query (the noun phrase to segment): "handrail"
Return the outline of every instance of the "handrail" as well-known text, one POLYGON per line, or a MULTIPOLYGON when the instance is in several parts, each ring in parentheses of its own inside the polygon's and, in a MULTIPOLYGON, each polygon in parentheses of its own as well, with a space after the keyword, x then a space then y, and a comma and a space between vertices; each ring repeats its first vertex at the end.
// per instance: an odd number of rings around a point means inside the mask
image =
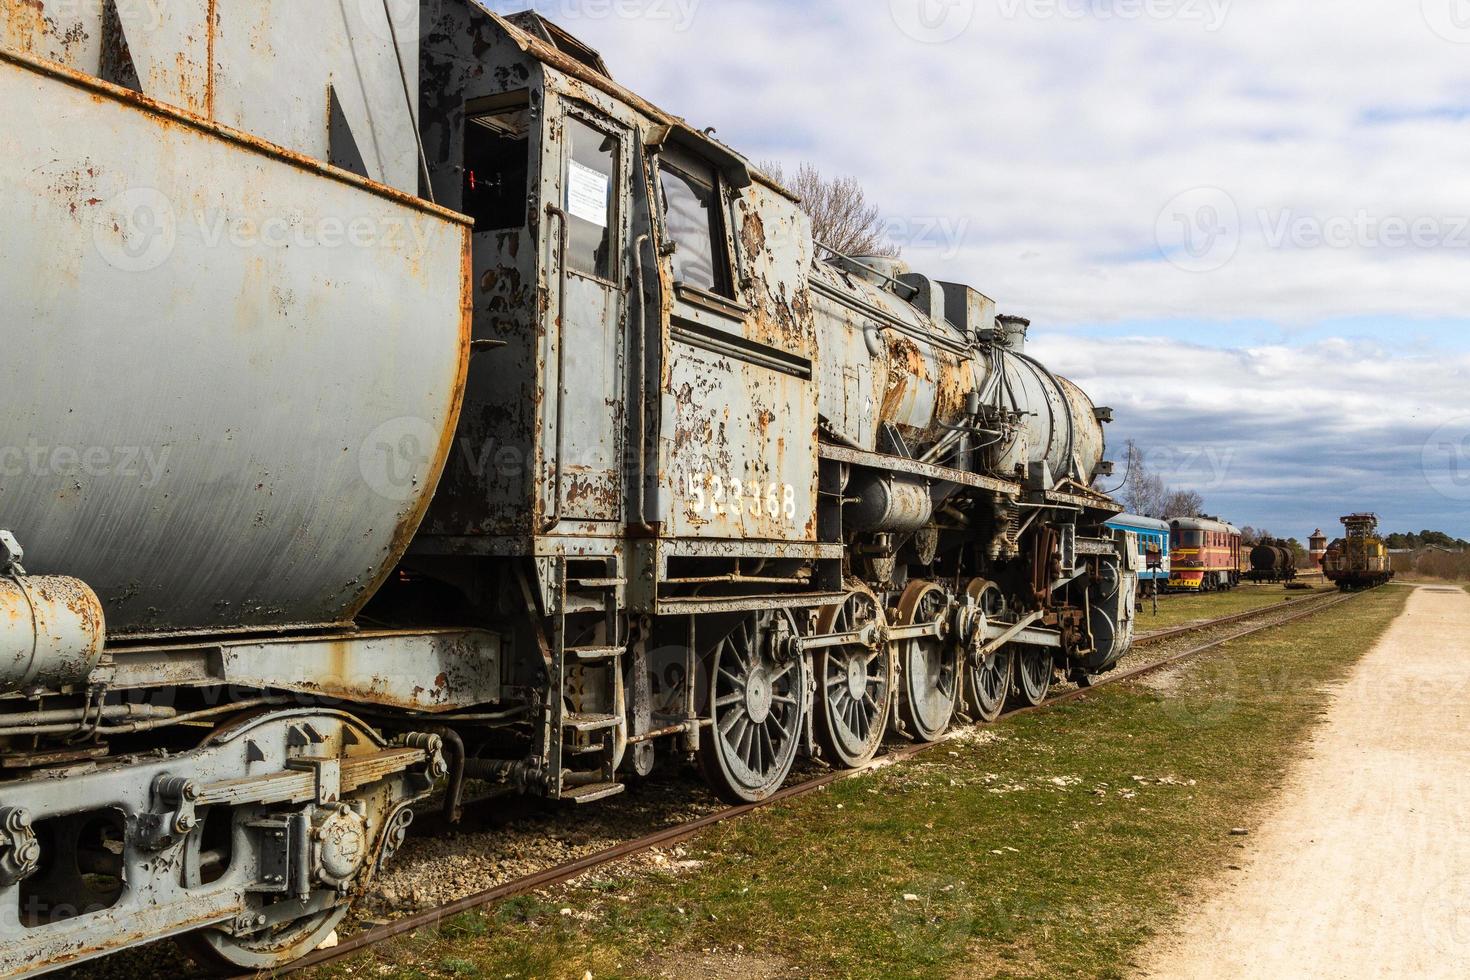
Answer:
MULTIPOLYGON (((557 328, 556 411, 556 431, 552 513, 543 527, 542 533, 549 533, 560 524, 563 503, 562 458, 564 453, 565 415, 565 398, 562 389, 564 378, 566 350, 567 346, 565 333, 568 250, 569 244, 569 216, 563 209, 553 204, 546 204, 547 215, 558 219, 560 228, 558 239, 558 296, 555 323, 557 328)), ((547 353, 545 358, 550 361, 550 346, 551 332, 549 328, 546 332, 547 353)))
POLYGON ((636 238, 634 249, 634 286, 637 298, 637 320, 635 321, 638 339, 638 372, 639 384, 638 417, 637 506, 638 527, 642 530, 651 534, 653 529, 646 516, 647 393, 648 379, 647 362, 647 332, 644 269, 642 258, 642 247, 651 241, 650 235, 645 233, 636 238))

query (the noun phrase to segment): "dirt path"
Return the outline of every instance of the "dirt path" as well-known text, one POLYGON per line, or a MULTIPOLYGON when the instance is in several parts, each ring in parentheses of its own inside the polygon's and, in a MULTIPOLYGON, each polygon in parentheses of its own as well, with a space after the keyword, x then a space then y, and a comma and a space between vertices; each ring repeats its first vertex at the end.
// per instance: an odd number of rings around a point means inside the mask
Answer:
POLYGON ((1405 610, 1338 693, 1291 781, 1279 811, 1242 841, 1238 870, 1226 870, 1219 890, 1140 960, 1143 976, 1165 978, 1470 977, 1470 596, 1460 589, 1417 588, 1405 610))

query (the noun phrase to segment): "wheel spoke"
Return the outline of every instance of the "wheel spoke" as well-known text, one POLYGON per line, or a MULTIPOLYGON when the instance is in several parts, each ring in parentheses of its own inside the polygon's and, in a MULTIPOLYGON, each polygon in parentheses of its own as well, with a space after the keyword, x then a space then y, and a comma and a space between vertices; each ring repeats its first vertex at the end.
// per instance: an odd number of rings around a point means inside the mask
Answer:
POLYGON ((754 769, 754 765, 751 761, 751 753, 755 726, 745 718, 746 723, 742 728, 737 749, 737 753, 746 763, 750 768, 754 769))
POLYGON ((719 722, 719 729, 722 735, 728 738, 733 738, 732 733, 735 725, 746 717, 744 713, 737 711, 728 713, 724 719, 719 722))
POLYGON ((779 732, 783 740, 789 737, 789 733, 774 713, 769 716, 767 721, 768 725, 774 725, 779 732))

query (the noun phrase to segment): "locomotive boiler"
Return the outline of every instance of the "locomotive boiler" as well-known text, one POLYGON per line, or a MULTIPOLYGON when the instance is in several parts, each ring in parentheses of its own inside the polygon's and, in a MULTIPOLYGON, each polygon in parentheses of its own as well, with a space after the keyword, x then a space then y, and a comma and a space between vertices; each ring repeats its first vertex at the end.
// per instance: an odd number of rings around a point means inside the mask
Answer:
POLYGON ((1130 643, 1137 554, 1105 522, 1122 509, 1097 491, 1108 412, 1026 352, 1028 325, 970 286, 934 280, 894 260, 836 254, 815 241, 799 201, 732 149, 617 84, 598 53, 536 13, 503 18, 475 2, 323 5, 264 0, 159 5, 143 23, 109 1, 0 0, 0 160, 6 411, 0 426, 0 904, 0 974, 25 976, 170 935, 228 970, 272 969, 328 939, 435 791, 452 821, 467 779, 573 804, 605 799, 662 762, 693 759, 723 798, 758 801, 779 789, 799 752, 843 768, 867 764, 887 734, 932 741, 958 722, 993 720, 1008 701, 1038 704, 1057 675, 1082 683, 1115 665, 1130 643))

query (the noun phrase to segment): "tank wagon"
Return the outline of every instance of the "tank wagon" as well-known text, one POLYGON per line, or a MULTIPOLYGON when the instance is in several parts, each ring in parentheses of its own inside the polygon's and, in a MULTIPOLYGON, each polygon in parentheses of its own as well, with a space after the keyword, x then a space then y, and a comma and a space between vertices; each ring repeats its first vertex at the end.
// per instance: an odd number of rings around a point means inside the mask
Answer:
POLYGON ((1233 526, 1211 517, 1176 518, 1171 521, 1171 563, 1169 585, 1170 590, 1204 592, 1229 590, 1240 583, 1239 561, 1240 531, 1233 526))
POLYGON ((1297 574, 1295 554, 1284 540, 1267 538, 1260 541, 1251 548, 1249 554, 1250 569, 1248 573, 1250 580, 1257 583, 1268 582, 1273 583, 1294 581, 1297 574))
POLYGON ((1386 584, 1394 577, 1387 547, 1377 533, 1379 519, 1375 513, 1356 513, 1339 518, 1346 530, 1346 536, 1335 540, 1328 546, 1323 563, 1324 576, 1345 592, 1386 584))
POLYGON ((1008 699, 1038 703, 1057 673, 1082 681, 1113 666, 1129 645, 1137 556, 1106 522, 1122 509, 1090 487, 1104 464, 1103 410, 1026 352, 1027 321, 1000 315, 984 293, 882 260, 836 255, 815 242, 798 201, 729 148, 615 83, 598 53, 534 13, 505 18, 466 0, 390 5, 241 0, 159 5, 145 25, 114 4, 0 0, 0 179, 0 292, 9 299, 0 446, 23 459, 0 482, 0 606, 0 974, 29 975, 161 937, 184 936, 194 954, 234 970, 279 967, 318 946, 403 840, 415 810, 439 787, 451 820, 470 777, 569 804, 608 798, 661 761, 692 757, 726 799, 761 800, 781 786, 799 752, 848 768, 871 760, 886 732, 934 740, 956 721, 992 720, 1008 699))
POLYGON ((1140 593, 1149 594, 1166 589, 1170 576, 1170 526, 1168 522, 1133 514, 1122 514, 1109 520, 1106 526, 1114 530, 1131 536, 1128 540, 1128 547, 1133 558, 1133 566, 1139 570, 1137 574, 1140 593))

